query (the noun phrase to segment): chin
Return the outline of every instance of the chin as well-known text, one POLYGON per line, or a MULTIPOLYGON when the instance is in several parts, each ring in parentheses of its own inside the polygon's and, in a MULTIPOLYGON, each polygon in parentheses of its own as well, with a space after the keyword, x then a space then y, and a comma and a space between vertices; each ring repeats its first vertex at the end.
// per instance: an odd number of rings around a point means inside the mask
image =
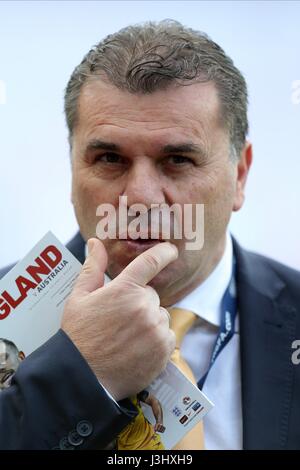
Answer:
POLYGON ((172 266, 172 269, 171 269, 167 267, 163 270, 151 280, 148 284, 149 285, 157 290, 165 290, 171 285, 175 282, 176 276, 175 277, 176 272, 172 266))
MULTIPOLYGON (((133 260, 143 252, 147 250, 147 247, 142 247, 142 249, 134 247, 128 246, 122 242, 118 241, 113 242, 109 241, 106 245, 108 256, 108 265, 107 272, 111 279, 113 279, 119 275, 133 260)), ((181 258, 179 257, 176 261, 167 266, 147 284, 149 285, 159 292, 166 289, 176 281, 180 275, 186 268, 185 264, 181 258)))
MULTIPOLYGON (((174 270, 173 265, 171 270, 168 266, 159 273, 147 284, 155 289, 158 293, 168 288, 168 286, 173 284, 175 279, 175 275, 178 270, 174 270)), ((107 269, 107 273, 112 280, 117 277, 135 257, 133 257, 130 261, 126 260, 115 260, 113 261, 111 257, 110 262, 107 269)))

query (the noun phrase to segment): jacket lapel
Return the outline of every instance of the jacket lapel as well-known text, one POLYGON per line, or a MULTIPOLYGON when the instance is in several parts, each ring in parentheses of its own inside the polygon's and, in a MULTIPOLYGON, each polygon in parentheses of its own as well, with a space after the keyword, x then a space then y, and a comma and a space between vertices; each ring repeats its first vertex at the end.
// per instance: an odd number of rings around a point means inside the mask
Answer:
POLYGON ((80 262, 83 264, 85 260, 85 242, 80 233, 79 231, 70 241, 66 246, 71 252, 78 260, 80 262))
POLYGON ((296 325, 296 310, 289 297, 285 284, 269 266, 265 258, 242 250, 234 239, 233 241, 235 254, 237 261, 237 280, 238 306, 240 323, 242 397, 243 427, 243 448, 248 449, 284 449, 287 441, 293 378, 293 365, 291 359, 291 344, 295 337, 296 325))

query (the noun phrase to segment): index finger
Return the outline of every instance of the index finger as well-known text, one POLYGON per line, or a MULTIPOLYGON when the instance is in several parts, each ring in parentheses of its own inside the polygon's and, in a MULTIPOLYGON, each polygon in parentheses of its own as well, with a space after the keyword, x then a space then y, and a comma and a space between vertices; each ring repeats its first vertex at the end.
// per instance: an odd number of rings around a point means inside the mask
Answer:
POLYGON ((164 268, 178 257, 178 252, 177 247, 169 242, 164 242, 156 245, 141 254, 130 263, 117 277, 120 278, 132 281, 139 285, 145 286, 164 268))

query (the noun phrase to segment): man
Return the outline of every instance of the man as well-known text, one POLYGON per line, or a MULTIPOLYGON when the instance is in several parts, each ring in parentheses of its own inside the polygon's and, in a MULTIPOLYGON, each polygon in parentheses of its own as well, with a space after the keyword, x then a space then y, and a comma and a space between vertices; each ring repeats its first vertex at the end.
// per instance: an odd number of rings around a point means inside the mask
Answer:
POLYGON ((252 146, 247 140, 247 91, 244 78, 224 51, 204 34, 186 28, 176 22, 165 21, 126 28, 107 38, 92 49, 74 71, 66 89, 65 103, 72 162, 72 200, 81 232, 69 244, 70 250, 84 263, 86 240, 89 253, 78 281, 65 307, 61 331, 22 363, 12 382, 12 387, 0 395, 0 426, 9 430, 10 439, 0 436, 0 448, 104 448, 123 431, 137 413, 128 398, 146 387, 164 368, 175 346, 175 340, 165 309, 174 306, 194 311, 198 319, 183 340, 181 351, 196 379, 216 406, 204 421, 205 447, 222 449, 263 448, 283 449, 300 447, 300 374, 291 361, 291 343, 300 335, 299 312, 299 273, 264 257, 244 251, 226 232, 231 214, 243 206, 245 185, 252 158, 252 146), (109 203, 119 210, 119 196, 127 196, 128 207, 140 203, 150 208, 152 204, 205 204, 204 245, 200 251, 185 250, 185 239, 155 240, 105 239, 102 244, 95 236, 98 219, 96 210, 100 204, 109 203), (228 292, 232 276, 237 296, 233 335, 210 367, 213 350, 223 321, 222 301, 228 292), (19 424, 18 410, 23 408, 28 419, 19 424), (104 273, 112 280, 104 286, 104 273), (47 375, 42 367, 47 362, 47 375), (43 424, 38 419, 43 412, 43 424), (18 437, 13 431, 18 425, 18 437))
POLYGON ((6 339, 0 338, 0 391, 5 389, 9 387, 13 376, 17 370, 22 360, 24 360, 25 356, 23 352, 18 350, 16 346, 13 342, 6 339))
POLYGON ((166 430, 163 424, 163 411, 159 400, 152 394, 146 390, 145 389, 132 398, 132 400, 138 411, 138 415, 136 417, 118 436, 116 444, 116 448, 119 450, 163 450, 165 448, 158 433, 162 433, 166 430), (151 407, 153 415, 156 421, 154 427, 143 414, 141 402, 145 403, 151 407))

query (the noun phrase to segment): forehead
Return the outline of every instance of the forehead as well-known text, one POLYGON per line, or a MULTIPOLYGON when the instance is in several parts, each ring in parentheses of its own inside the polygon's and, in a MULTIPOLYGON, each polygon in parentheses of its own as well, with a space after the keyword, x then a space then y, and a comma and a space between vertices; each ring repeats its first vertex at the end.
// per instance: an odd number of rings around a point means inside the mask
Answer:
POLYGON ((170 133, 175 130, 184 137, 202 137, 209 134, 213 135, 215 131, 222 129, 220 115, 220 104, 218 94, 215 86, 212 82, 191 84, 186 86, 179 86, 173 85, 164 90, 158 90, 150 94, 132 93, 117 88, 111 84, 99 79, 94 79, 84 85, 79 98, 78 107, 78 123, 74 132, 87 138, 96 131, 110 127, 109 132, 134 131, 135 135, 144 133, 148 137, 150 133, 157 136, 170 133))
POLYGON ((6 357, 6 344, 2 341, 0 339, 0 365, 1 363, 1 362, 5 361, 6 357))

